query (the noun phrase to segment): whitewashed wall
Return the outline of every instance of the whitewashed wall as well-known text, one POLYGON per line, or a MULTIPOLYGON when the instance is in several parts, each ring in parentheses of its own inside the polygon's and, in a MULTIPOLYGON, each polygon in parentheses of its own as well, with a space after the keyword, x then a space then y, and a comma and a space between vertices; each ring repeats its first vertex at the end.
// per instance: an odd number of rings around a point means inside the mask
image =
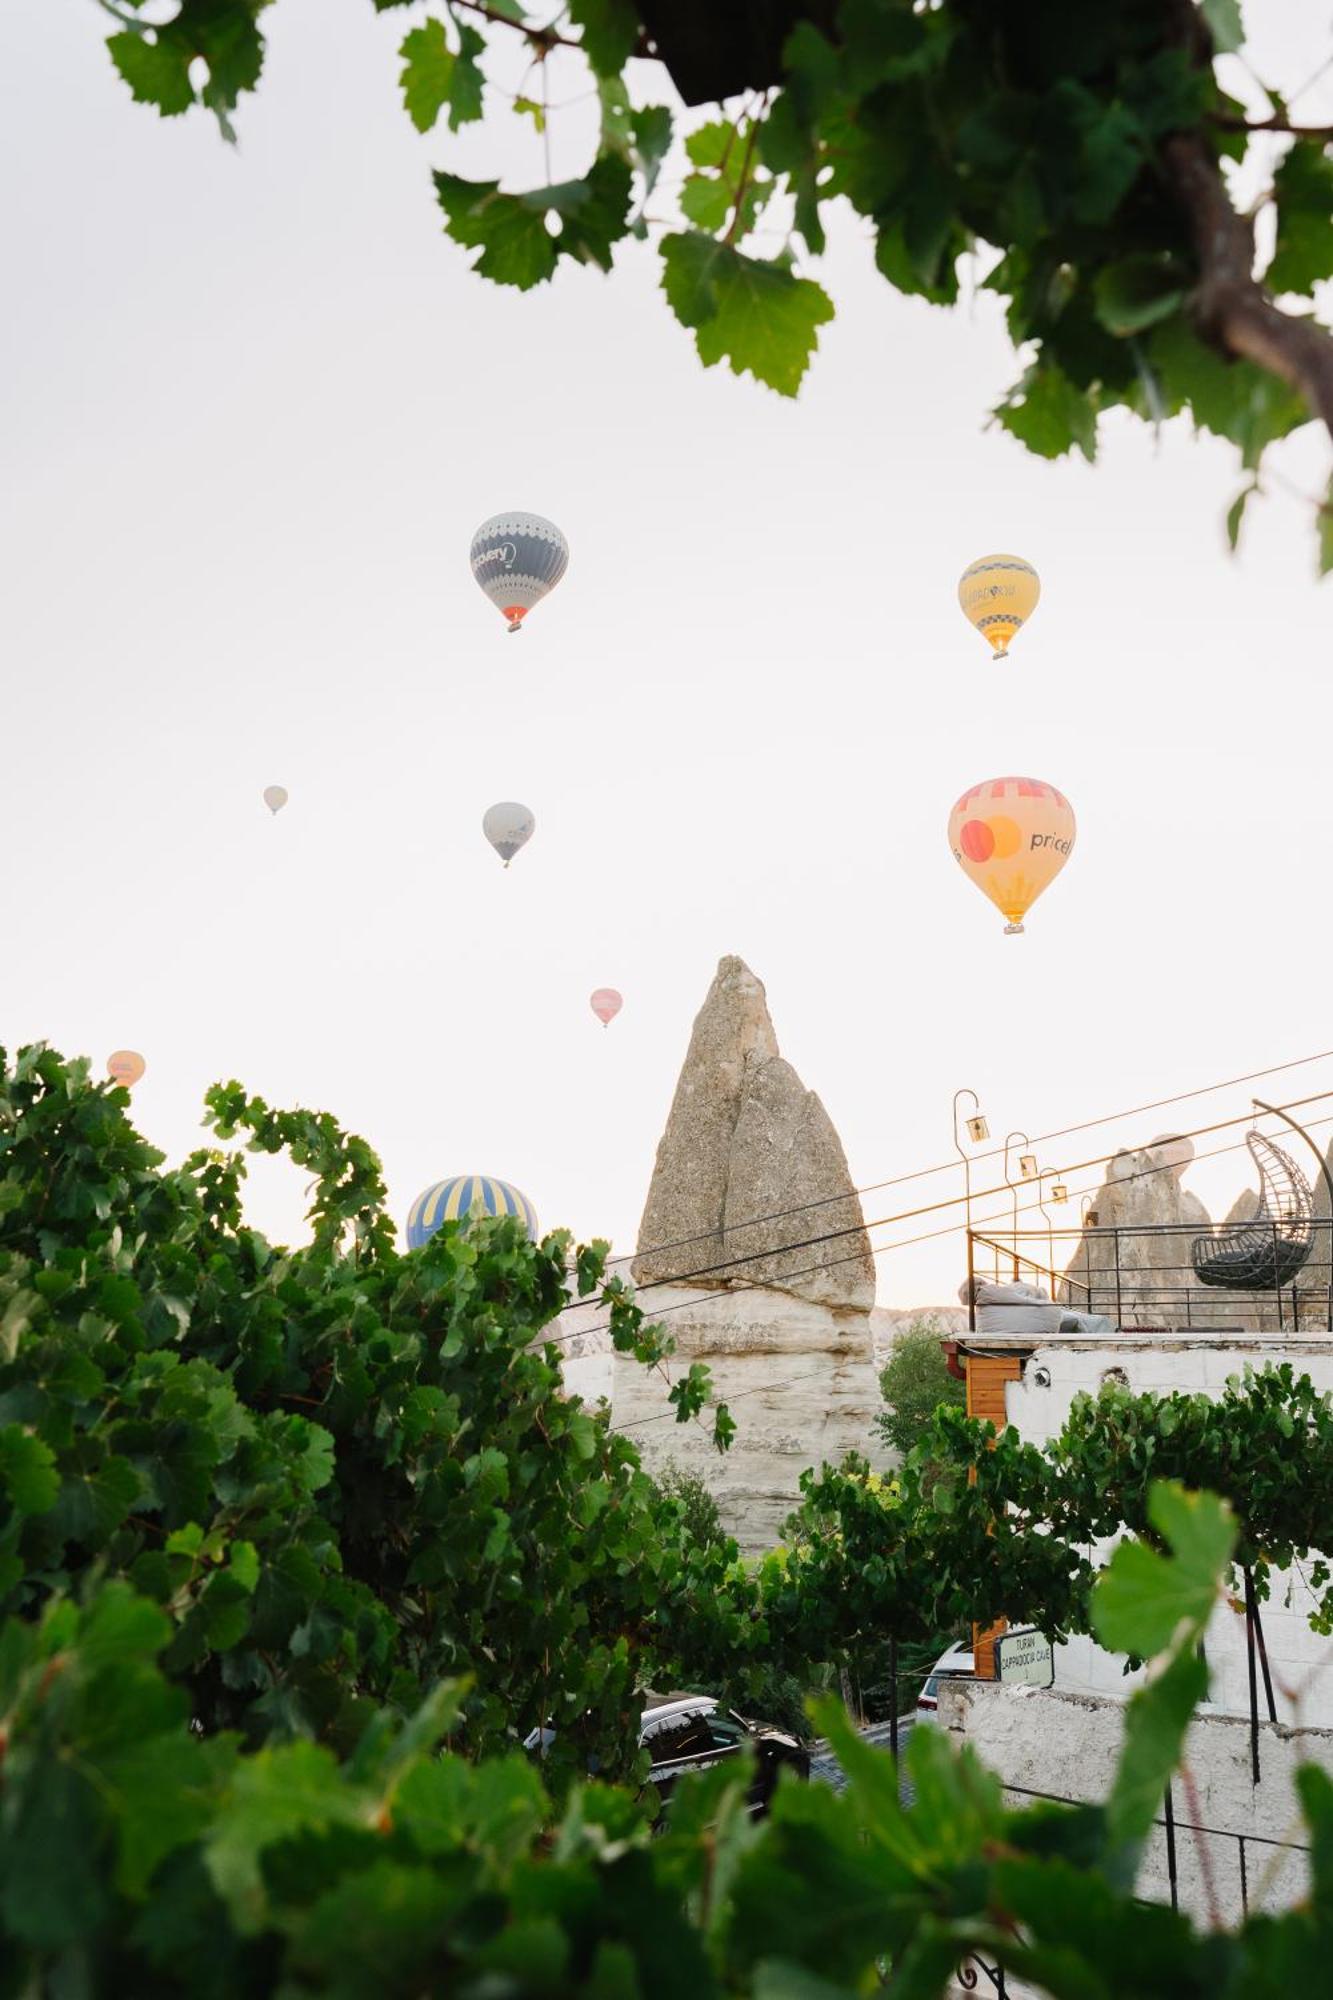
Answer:
MULTIPOLYGON (((1245 1837, 1246 1894, 1250 1911, 1283 1909, 1300 1900, 1308 1888, 1308 1860, 1300 1848, 1307 1840, 1294 1787, 1294 1773, 1302 1763, 1317 1763, 1333 1776, 1333 1732, 1262 1724, 1260 1734, 1261 1784, 1252 1784, 1248 1720, 1201 1714, 1188 1731, 1183 1771, 1173 1786, 1180 1907, 1204 1924, 1236 1925, 1243 1914, 1241 1850, 1235 1835, 1245 1837)), ((1095 1696, 958 1681, 941 1687, 939 1720, 959 1744, 966 1741, 1006 1784, 1016 1805, 1031 1791, 1081 1801, 1102 1801, 1109 1790, 1123 1738, 1123 1704, 1095 1696)), ((1169 1901, 1166 1833, 1154 1828, 1137 1891, 1151 1900, 1169 1901)))
MULTIPOLYGON (((1322 1390, 1333 1389, 1333 1337, 1271 1334, 1161 1337, 1125 1333, 1096 1342, 1067 1337, 1036 1347, 1025 1363, 1022 1380, 1007 1385, 1006 1414, 1024 1439, 1041 1445, 1063 1426, 1076 1393, 1096 1392, 1111 1371, 1118 1371, 1133 1392, 1216 1392, 1246 1368, 1287 1361, 1322 1390)), ((1262 1616, 1281 1721, 1333 1728, 1333 1639, 1315 1637, 1305 1615, 1312 1598, 1301 1574, 1289 1573, 1276 1580, 1262 1616)), ((1244 1615, 1220 1608, 1209 1629, 1206 1647, 1212 1677, 1211 1706, 1222 1714, 1249 1714, 1244 1615)), ((1125 1675, 1122 1660, 1082 1637, 1056 1650, 1056 1687, 1063 1690, 1093 1692, 1124 1698, 1139 1677, 1125 1675)), ((1299 1444, 1275 1438, 1274 1451, 1299 1450, 1299 1444)))

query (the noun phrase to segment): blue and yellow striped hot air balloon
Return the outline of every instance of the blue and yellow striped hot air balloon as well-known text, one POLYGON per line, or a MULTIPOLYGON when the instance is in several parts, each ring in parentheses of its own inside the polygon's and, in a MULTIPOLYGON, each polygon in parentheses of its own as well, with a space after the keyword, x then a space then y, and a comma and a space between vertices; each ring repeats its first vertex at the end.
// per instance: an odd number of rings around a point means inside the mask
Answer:
POLYGON ((514 1216, 522 1221, 530 1239, 536 1242, 539 1231, 538 1219, 531 1203, 523 1193, 505 1182, 491 1177, 470 1175, 451 1177, 431 1185, 413 1203, 407 1221, 407 1237, 409 1249, 421 1248, 444 1222, 461 1220, 474 1215, 514 1216))

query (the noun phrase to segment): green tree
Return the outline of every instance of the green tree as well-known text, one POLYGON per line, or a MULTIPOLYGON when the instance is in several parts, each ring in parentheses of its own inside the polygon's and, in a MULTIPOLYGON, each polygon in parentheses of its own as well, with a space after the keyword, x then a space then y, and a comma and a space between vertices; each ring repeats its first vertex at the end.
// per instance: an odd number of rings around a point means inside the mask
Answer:
POLYGON ((895 1340, 893 1352, 880 1374, 880 1391, 887 1408, 876 1415, 876 1429, 887 1444, 904 1455, 914 1449, 926 1424, 941 1405, 961 1408, 965 1402, 965 1384, 949 1372, 942 1345, 943 1330, 933 1316, 913 1320, 895 1340))
MULTIPOLYGON (((1040 456, 1096 455, 1100 417, 1120 407, 1156 423, 1179 412, 1237 446, 1245 477, 1226 519, 1233 547, 1267 447, 1312 419, 1333 427, 1333 338, 1314 312, 1315 289, 1333 274, 1333 131, 1304 125, 1276 89, 1259 84, 1247 52, 1239 0, 1113 0, 1096 7, 1037 0, 773 0, 765 8, 718 8, 709 0, 574 0, 553 15, 522 0, 441 0, 409 27, 400 45, 402 101, 418 132, 453 131, 488 115, 487 62, 501 38, 525 45, 536 78, 556 50, 580 52, 602 101, 600 144, 583 177, 517 191, 441 169, 433 177, 447 231, 484 278, 523 290, 549 280, 566 257, 609 271, 618 241, 658 234, 665 299, 708 367, 723 362, 787 395, 796 393, 834 304, 816 278, 830 205, 847 204, 873 233, 877 269, 894 289, 948 307, 958 299, 960 259, 976 249, 985 257, 985 287, 1002 299, 1022 371, 995 414, 1001 426, 1040 456), (674 203, 659 175, 673 142, 673 113, 637 97, 647 58, 659 59, 689 105, 709 106, 683 133, 685 171, 674 203), (1216 60, 1238 54, 1264 103, 1256 115, 1221 86, 1216 60), (1265 169, 1262 199, 1242 211, 1226 176, 1253 155, 1265 169), (1257 276, 1256 223, 1271 223, 1274 251, 1257 276)), ((116 24, 107 47, 134 97, 170 117, 204 105, 232 138, 236 105, 260 80, 266 0, 178 0, 174 13, 147 19, 140 0, 99 0, 116 24)), ((509 103, 515 115, 545 124, 545 84, 533 83, 509 103)), ((1321 568, 1333 566, 1333 504, 1316 503, 1321 568)), ((410 0, 372 0, 378 13, 404 10, 410 0)))
POLYGON ((683 1533, 691 1541, 700 1546, 723 1546, 728 1541, 716 1500, 705 1482, 698 1474, 680 1466, 674 1459, 668 1458, 659 1469, 656 1480, 659 1493, 678 1505, 683 1533))
POLYGON ((747 1771, 729 1765, 682 1787, 660 1838, 626 1793, 583 1782, 558 1812, 521 1755, 468 1764, 446 1748, 462 1691, 442 1686, 407 1719, 375 1716, 346 1760, 302 1738, 249 1750, 190 1728, 188 1701, 159 1665, 172 1643, 171 1615, 116 1580, 94 1583, 83 1603, 56 1596, 37 1620, 7 1620, 0 1649, 6 1757, 0 1785, 0 1993, 140 1994, 150 2000, 296 1999, 411 2000, 424 1993, 562 2000, 591 1995, 670 2000, 685 1989, 705 2000, 847 2000, 883 1985, 914 2000, 938 2000, 969 1956, 1058 2000, 1169 2000, 1222 1993, 1267 2000, 1321 1990, 1333 1931, 1333 1783, 1315 1767, 1299 1775, 1312 1858, 1310 1892, 1296 1908, 1200 1934, 1183 1915, 1134 1899, 1135 1875, 1207 1674, 1197 1647, 1230 1553, 1233 1525, 1220 1501, 1160 1485, 1149 1502, 1155 1544, 1123 1545, 1099 1587, 1095 1618, 1106 1643, 1160 1659, 1150 1683, 1127 1704, 1123 1752, 1105 1800, 1081 1807, 1007 1806, 1000 1780, 936 1731, 915 1731, 907 1756, 918 1802, 905 1811, 888 1758, 860 1741, 832 1702, 816 1711, 849 1776, 846 1793, 785 1782, 764 1825, 746 1812, 747 1771))
MULTIPOLYGON (((683 1502, 659 1494, 605 1414, 564 1395, 558 1338, 572 1256, 577 1294, 602 1296, 616 1347, 663 1366, 670 1350, 617 1281, 603 1283, 604 1244, 573 1251, 563 1231, 532 1245, 512 1221, 443 1228, 421 1252, 398 1254, 375 1155, 323 1113, 275 1111, 233 1083, 209 1092, 209 1116, 221 1140, 245 1131, 252 1149, 287 1152, 315 1175, 309 1246, 278 1249, 243 1222, 241 1153, 202 1150, 173 1172, 129 1124, 127 1094, 39 1046, 0 1066, 0 1614, 32 1621, 54 1600, 78 1601, 100 1579, 120 1579, 160 1611, 161 1661, 200 1728, 260 1742, 306 1737, 345 1751, 379 1708, 405 1717, 447 1679, 465 1682, 453 1738, 474 1757, 511 1745, 539 1721, 556 1723, 555 1781, 595 1755, 607 1771, 634 1765, 639 1683, 688 1670, 705 1677, 755 1644, 755 1586, 725 1538, 700 1545, 687 1532, 683 1502)), ((677 1416, 697 1419, 709 1388, 697 1368, 676 1381, 677 1416)))

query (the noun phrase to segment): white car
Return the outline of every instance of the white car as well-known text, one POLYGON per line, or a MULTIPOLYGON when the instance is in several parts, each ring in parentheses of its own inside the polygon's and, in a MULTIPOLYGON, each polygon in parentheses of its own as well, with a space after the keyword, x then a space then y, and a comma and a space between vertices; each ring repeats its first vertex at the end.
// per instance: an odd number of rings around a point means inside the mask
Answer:
POLYGON ((955 1644, 946 1650, 935 1663, 918 1696, 916 1708, 916 1720, 920 1723, 935 1723, 937 1717, 939 1685, 943 1679, 974 1678, 975 1666, 973 1653, 970 1646, 955 1644))

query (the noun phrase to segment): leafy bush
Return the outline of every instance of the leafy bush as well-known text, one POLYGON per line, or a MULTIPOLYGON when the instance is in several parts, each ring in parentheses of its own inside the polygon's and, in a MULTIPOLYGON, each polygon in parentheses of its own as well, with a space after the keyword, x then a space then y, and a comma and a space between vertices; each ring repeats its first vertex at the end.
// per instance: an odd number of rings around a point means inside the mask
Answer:
POLYGON ((930 1316, 914 1320, 895 1341, 892 1355, 880 1373, 880 1390, 887 1409, 876 1416, 876 1428, 886 1443, 903 1455, 913 1451, 925 1426, 939 1406, 964 1407, 966 1393, 964 1383, 950 1373, 941 1345, 944 1333, 937 1320, 930 1316))
POLYGON ((784 1782, 765 1825, 748 1819, 745 1770, 729 1765, 679 1790, 665 1834, 655 1840, 631 1797, 601 1784, 580 1784, 556 1813, 530 1763, 516 1754, 471 1764, 438 1747, 460 1721, 463 1689, 444 1684, 410 1718, 374 1717, 347 1759, 301 1737, 246 1751, 231 1734, 202 1736, 189 1727, 186 1696, 159 1668, 173 1641, 173 1618, 117 1579, 50 1603, 39 1620, 8 1619, 0 1651, 6 1747, 0 1824, 1 1993, 133 1993, 137 2000, 397 1996, 593 1996, 853 2000, 892 1966, 892 1991, 929 2000, 951 1988, 956 1964, 972 1955, 1051 1995, 1153 2000, 1224 1992, 1264 2000, 1320 1989, 1333 1929, 1333 1784, 1317 1769, 1300 1776, 1313 1853, 1312 1894, 1295 1910, 1201 1937, 1184 1917, 1133 1900, 1135 1870, 1206 1677, 1197 1647, 1234 1534, 1222 1503, 1163 1486, 1150 1502, 1154 1534, 1167 1555, 1133 1543, 1120 1548, 1098 1592, 1097 1625, 1106 1643, 1150 1653, 1170 1639, 1161 1668, 1127 1706, 1122 1762, 1103 1805, 1007 1809, 999 1781, 937 1731, 915 1731, 907 1754, 918 1803, 904 1811, 891 1762, 861 1742, 832 1702, 816 1714, 849 1774, 846 1794, 784 1782))
MULTIPOLYGON (((121 1579, 166 1620, 160 1662, 203 1732, 236 1731, 250 1744, 303 1736, 349 1752, 379 1708, 411 1715, 443 1680, 467 1677, 453 1738, 473 1756, 504 1750, 544 1718, 559 1727, 554 1782, 596 1755, 607 1771, 635 1762, 638 1683, 650 1674, 709 1673, 751 1644, 754 1590, 729 1543, 691 1540, 681 1500, 660 1496, 606 1416, 563 1396, 558 1347, 545 1341, 566 1301, 567 1235, 530 1245, 515 1222, 443 1228, 420 1253, 397 1255, 374 1154, 323 1114, 274 1112, 233 1084, 209 1093, 210 1119, 223 1139, 244 1128, 257 1148, 287 1151, 316 1174, 311 1245, 279 1250, 242 1221, 242 1157, 202 1151, 172 1172, 129 1125, 124 1091, 89 1083, 85 1065, 27 1049, 0 1082, 0 1611, 33 1620, 62 1596, 78 1602, 103 1579, 121 1579)), ((617 1344, 653 1361, 666 1348, 616 1282, 601 1289, 617 1344)), ((577 1252, 577 1289, 598 1289, 605 1246, 577 1252)), ((707 1384, 686 1378, 680 1410, 698 1409, 707 1384)))
POLYGON ((681 1467, 672 1459, 667 1459, 658 1470, 656 1484, 663 1496, 676 1502, 679 1508, 683 1533, 690 1540, 702 1546, 722 1546, 728 1541, 716 1500, 705 1482, 698 1474, 681 1467))

